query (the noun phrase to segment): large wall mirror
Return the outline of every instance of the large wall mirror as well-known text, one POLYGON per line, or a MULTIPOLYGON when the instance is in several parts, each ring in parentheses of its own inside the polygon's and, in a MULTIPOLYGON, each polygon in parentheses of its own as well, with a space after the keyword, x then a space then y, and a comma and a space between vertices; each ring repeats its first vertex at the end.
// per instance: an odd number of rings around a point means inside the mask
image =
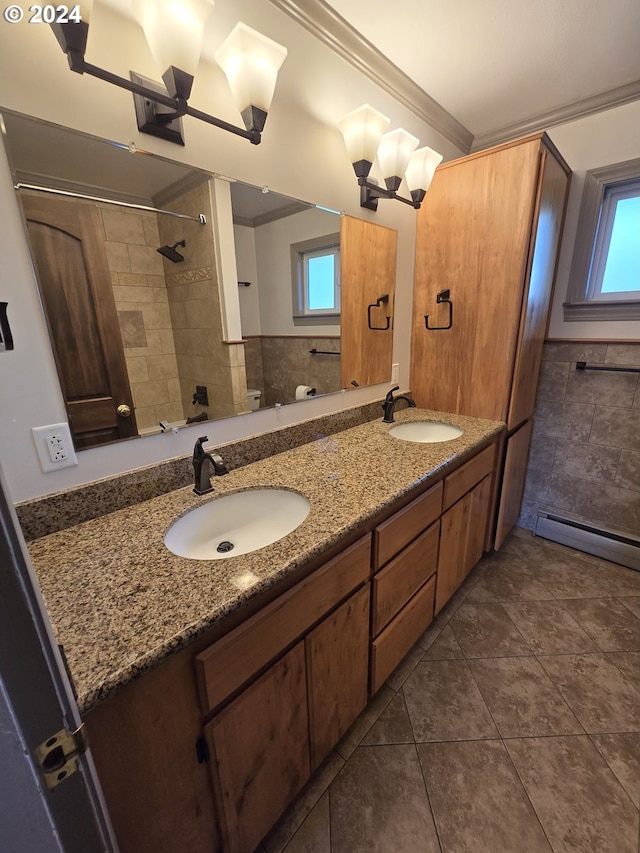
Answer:
POLYGON ((2 114, 6 147, 27 229, 30 247, 68 416, 77 450, 199 421, 217 419, 364 385, 389 381, 391 368, 397 232, 258 187, 254 187, 71 130, 8 112, 2 114), (229 335, 229 315, 240 319, 239 335, 229 335), (220 262, 231 251, 234 264, 220 262))

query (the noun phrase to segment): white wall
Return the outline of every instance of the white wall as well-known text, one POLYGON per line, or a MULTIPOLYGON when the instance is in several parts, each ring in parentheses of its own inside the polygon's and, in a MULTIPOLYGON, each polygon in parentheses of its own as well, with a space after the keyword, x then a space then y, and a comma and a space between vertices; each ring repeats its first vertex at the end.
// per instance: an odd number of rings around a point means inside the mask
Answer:
POLYGON ((272 336, 303 335, 307 336, 340 335, 340 325, 308 325, 296 327, 293 322, 292 309, 292 275, 290 245, 340 231, 340 216, 322 210, 310 209, 294 215, 268 223, 257 228, 255 237, 257 263, 260 274, 260 325, 262 334, 272 336))
MULTIPOLYGON (((182 148, 137 132, 131 94, 98 80, 71 72, 49 26, 29 26, 26 21, 11 26, 11 38, 4 38, 0 59, 0 107, 123 143, 133 142, 140 148, 258 186, 267 184, 275 191, 397 228, 398 249, 393 360, 401 365, 400 384, 408 385, 415 225, 415 212, 405 205, 382 201, 376 215, 359 208, 357 185, 335 122, 352 109, 366 101, 391 117, 393 127, 401 125, 450 159, 462 152, 265 0, 216 0, 214 37, 221 41, 239 19, 286 45, 290 53, 281 71, 277 92, 260 147, 195 120, 185 119, 186 146, 182 148)), ((190 453, 198 429, 188 429, 80 452, 78 466, 47 474, 40 472, 31 435, 31 426, 64 421, 64 411, 38 298, 25 235, 4 154, 0 162, 0 215, 5 249, 0 277, 0 298, 7 301, 17 349, 0 355, 0 457, 14 501, 56 491, 116 473, 190 453)), ((127 78, 130 69, 159 80, 140 29, 96 2, 86 60, 127 78)), ((330 396, 214 423, 208 426, 210 442, 215 443, 264 431, 375 398, 382 390, 363 388, 342 396, 330 396)), ((220 70, 201 63, 193 90, 192 105, 234 123, 240 123, 220 70)))
POLYGON ((594 321, 564 322, 562 304, 566 298, 582 194, 586 172, 592 169, 640 157, 640 101, 628 104, 550 129, 548 134, 573 171, 562 245, 560 254, 556 286, 548 337, 558 339, 625 340, 640 340, 640 323, 636 321, 594 321))
POLYGON ((260 296, 261 290, 256 257, 255 228, 239 225, 234 225, 234 235, 238 280, 251 282, 251 287, 238 287, 238 294, 240 307, 242 336, 255 336, 260 334, 260 296))

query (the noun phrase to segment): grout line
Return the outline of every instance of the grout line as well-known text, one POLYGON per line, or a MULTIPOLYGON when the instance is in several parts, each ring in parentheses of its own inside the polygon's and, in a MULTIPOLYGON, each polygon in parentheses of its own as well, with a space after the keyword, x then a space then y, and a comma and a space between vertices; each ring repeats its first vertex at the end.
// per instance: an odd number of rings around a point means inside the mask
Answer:
POLYGON ((441 853, 444 851, 444 848, 435 814, 432 805, 428 787, 425 776, 422 762, 419 751, 417 747, 417 743, 414 743, 414 746, 423 783, 435 831, 437 840, 441 853))

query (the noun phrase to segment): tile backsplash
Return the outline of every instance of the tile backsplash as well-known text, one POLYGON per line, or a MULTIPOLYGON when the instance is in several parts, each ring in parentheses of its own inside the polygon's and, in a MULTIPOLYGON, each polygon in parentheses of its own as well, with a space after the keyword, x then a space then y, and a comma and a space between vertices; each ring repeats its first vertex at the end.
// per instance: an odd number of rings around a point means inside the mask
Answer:
POLYGON ((574 342, 550 342, 545 343, 534 418, 533 436, 519 525, 533 530, 538 512, 548 511, 597 527, 640 536, 640 374, 611 371, 576 371, 576 362, 585 361, 589 365, 619 367, 640 367, 640 343, 574 342))

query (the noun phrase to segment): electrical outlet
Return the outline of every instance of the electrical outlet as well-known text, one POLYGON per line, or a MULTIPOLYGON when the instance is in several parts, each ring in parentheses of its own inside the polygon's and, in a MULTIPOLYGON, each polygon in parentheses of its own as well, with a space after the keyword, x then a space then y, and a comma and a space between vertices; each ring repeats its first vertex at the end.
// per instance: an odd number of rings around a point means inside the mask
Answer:
POLYGON ((71 466, 78 465, 78 460, 73 445, 68 423, 61 423, 32 428, 32 432, 41 466, 44 472, 48 472, 71 466))
POLYGON ((391 379, 391 383, 399 383, 399 364, 397 363, 392 364, 391 379))

